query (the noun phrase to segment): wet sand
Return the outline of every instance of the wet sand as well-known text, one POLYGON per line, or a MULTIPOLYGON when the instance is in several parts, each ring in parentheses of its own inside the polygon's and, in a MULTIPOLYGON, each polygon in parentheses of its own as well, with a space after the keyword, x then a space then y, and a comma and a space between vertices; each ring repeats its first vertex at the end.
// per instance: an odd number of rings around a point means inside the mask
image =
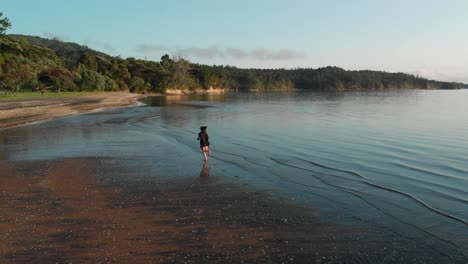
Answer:
POLYGON ((43 161, 0 162, 0 211, 0 263, 15 263, 178 263, 325 263, 336 263, 362 254, 359 244, 354 243, 364 231, 354 228, 323 223, 309 212, 263 193, 246 191, 240 186, 219 183, 202 172, 200 178, 181 180, 165 184, 141 181, 105 183, 94 176, 92 172, 101 166, 95 160, 83 158, 43 161))
POLYGON ((143 97, 143 95, 120 92, 112 92, 108 93, 99 93, 90 95, 76 96, 40 97, 20 99, 0 100, 0 129, 41 121, 78 114, 87 113, 104 109, 130 106, 135 105, 137 99, 143 97))

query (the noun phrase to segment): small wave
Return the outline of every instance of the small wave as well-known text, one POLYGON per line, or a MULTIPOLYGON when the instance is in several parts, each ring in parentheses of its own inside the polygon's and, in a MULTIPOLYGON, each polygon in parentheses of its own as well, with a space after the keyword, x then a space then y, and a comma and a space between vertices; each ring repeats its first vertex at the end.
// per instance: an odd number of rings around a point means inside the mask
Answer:
MULTIPOLYGON (((415 196, 411 194, 384 186, 373 183, 369 181, 365 177, 360 179, 362 183, 372 187, 402 195, 416 202, 424 207, 429 210, 435 213, 463 224, 468 226, 468 221, 435 208, 431 206, 422 200, 415 196)), ((280 164, 291 167, 310 172, 316 172, 316 171, 298 166, 292 165, 285 162, 282 162, 277 159, 271 157, 272 160, 280 164)), ((320 167, 342 172, 348 172, 350 171, 330 167, 322 165, 320 167)), ((330 174, 324 174, 322 175, 337 177, 346 179, 351 181, 351 179, 341 176, 330 174)), ((313 175, 315 176, 319 175, 323 173, 317 173, 313 175)), ((347 188, 345 187, 337 186, 333 185, 333 186, 341 188, 347 188)), ((324 183, 330 185, 330 183, 324 183)), ((315 163, 310 163, 313 164, 315 163)))
POLYGON ((425 186, 430 186, 434 188, 423 187, 430 190, 432 191, 430 192, 438 193, 447 197, 448 198, 461 201, 466 201, 466 200, 451 196, 444 192, 440 192, 440 190, 433 189, 435 188, 439 189, 443 189, 447 191, 459 193, 462 195, 466 195, 468 194, 465 190, 457 189, 452 186, 445 185, 440 183, 436 183, 431 181, 427 181, 419 178, 409 177, 406 176, 393 173, 390 171, 379 168, 367 168, 368 171, 375 172, 379 174, 388 176, 392 177, 396 177, 407 181, 410 181, 410 183, 415 183, 419 184, 418 187, 425 186))
POLYGON ((465 225, 468 225, 468 221, 465 220, 442 211, 431 206, 425 202, 411 194, 407 193, 387 187, 376 184, 366 181, 364 181, 365 184, 381 189, 400 194, 409 198, 430 210, 431 211, 440 215, 451 219, 461 223, 465 225))
POLYGON ((221 150, 216 150, 217 153, 220 153, 233 156, 239 157, 243 159, 249 163, 256 165, 263 166, 261 167, 266 167, 267 169, 268 165, 263 164, 252 161, 252 159, 241 155, 227 152, 219 151, 221 150))
POLYGON ((409 165, 402 162, 392 162, 390 163, 400 167, 411 170, 424 173, 427 174, 434 175, 446 178, 451 178, 459 180, 468 180, 468 178, 457 177, 457 176, 445 174, 437 172, 431 171, 421 168, 414 166, 409 165))
MULTIPOLYGON (((426 234, 439 240, 447 243, 453 246, 458 249, 460 249, 458 245, 448 240, 442 238, 426 230, 406 221, 405 221, 398 217, 377 206, 357 193, 363 193, 358 191, 346 188, 345 189, 347 190, 353 195, 355 196, 377 210, 389 216, 402 223, 410 226, 426 234)), ((427 246, 428 246, 439 253, 447 256, 449 256, 444 253, 440 251, 436 248, 426 243, 423 243, 427 246)))
POLYGON ((347 173, 348 173, 357 177, 361 179, 365 179, 367 180, 368 178, 358 173, 348 170, 340 169, 327 166, 314 162, 300 158, 296 158, 298 159, 316 166, 328 169, 342 172, 347 173))
MULTIPOLYGON (((335 177, 342 177, 336 175, 320 173, 316 173, 311 175, 316 178, 323 183, 330 186, 340 189, 353 195, 359 199, 365 202, 377 210, 385 214, 390 216, 400 222, 411 226, 418 230, 427 234, 433 237, 449 244, 458 248, 460 247, 452 242, 445 239, 439 237, 415 225, 403 220, 399 218, 379 207, 378 207, 366 199, 356 193, 360 193, 361 192, 347 187, 337 185, 320 179, 320 175, 328 177, 330 176, 335 177)), ((314 171, 308 169, 297 166, 291 165, 274 158, 270 158, 274 161, 282 165, 291 167, 307 171, 314 171)), ((323 189, 317 186, 307 184, 298 182, 291 180, 283 180, 294 183, 303 186, 307 187, 323 189)), ((401 192, 388 188, 370 183, 364 180, 362 183, 371 185, 378 188, 395 191, 401 194, 401 192)), ((335 170, 342 171, 344 170, 324 166, 324 167, 335 170)), ((444 254, 432 246, 427 245, 436 251, 442 254, 444 254)), ((409 196, 413 199, 418 199, 406 193, 405 196, 409 196)), ((449 214, 444 214, 445 217, 449 214)))

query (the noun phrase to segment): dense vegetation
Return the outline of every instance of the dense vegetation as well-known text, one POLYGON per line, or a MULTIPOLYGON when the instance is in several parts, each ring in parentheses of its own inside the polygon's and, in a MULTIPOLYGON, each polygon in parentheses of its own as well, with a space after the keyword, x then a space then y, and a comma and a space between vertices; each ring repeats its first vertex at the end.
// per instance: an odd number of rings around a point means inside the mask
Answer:
POLYGON ((63 42, 57 39, 46 39, 38 37, 19 35, 5 35, 4 33, 11 25, 7 18, 1 19, 2 14, 0 13, 0 90, 13 92, 50 90, 58 92, 63 91, 107 91, 128 90, 139 93, 154 92, 163 92, 169 89, 179 89, 188 90, 207 89, 254 90, 258 91, 300 89, 339 91, 350 90, 411 89, 459 89, 463 84, 434 81, 403 73, 393 73, 374 71, 348 71, 335 67, 328 67, 316 69, 241 69, 229 66, 210 66, 191 63, 183 58, 171 58, 167 55, 162 56, 159 62, 127 58, 114 57, 74 43, 63 42))

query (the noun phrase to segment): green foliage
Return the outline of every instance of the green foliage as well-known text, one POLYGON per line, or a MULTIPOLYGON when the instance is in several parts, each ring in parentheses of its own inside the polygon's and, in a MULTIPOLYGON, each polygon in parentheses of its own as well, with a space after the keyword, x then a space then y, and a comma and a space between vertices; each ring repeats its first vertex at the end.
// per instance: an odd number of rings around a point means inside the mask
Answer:
POLYGON ((204 89, 217 88, 225 88, 228 83, 225 72, 222 68, 215 67, 211 67, 206 65, 194 64, 192 72, 194 77, 199 81, 199 85, 204 89))
POLYGON ((84 66, 81 66, 77 75, 75 81, 80 91, 116 91, 119 87, 116 82, 112 79, 106 76, 100 74, 95 71, 89 70, 84 66))
POLYGON ((33 68, 36 73, 48 67, 57 66, 61 65, 61 60, 53 51, 49 49, 36 46, 30 44, 26 41, 19 39, 13 38, 9 36, 5 36, 0 39, 0 52, 2 59, 0 63, 7 63, 13 61, 21 61, 28 64, 33 68))
POLYGON ((3 14, 4 13, 0 12, 0 35, 3 35, 6 31, 7 29, 11 27, 11 23, 7 17, 2 18, 3 14))
POLYGON ((93 54, 85 53, 80 57, 79 62, 79 63, 83 64, 86 68, 92 71, 97 71, 99 66, 96 58, 93 54))
POLYGON ((262 89, 263 84, 263 90, 272 90, 276 87, 285 87, 282 89, 289 89, 293 88, 297 89, 331 91, 360 90, 404 89, 459 89, 462 84, 433 81, 403 73, 392 73, 376 71, 349 71, 336 67, 328 67, 316 69, 295 69, 291 70, 279 69, 239 69, 232 67, 227 67, 224 69, 230 80, 231 88, 238 90, 257 90, 262 89))
POLYGON ((48 69, 41 72, 38 77, 38 80, 42 83, 51 87, 55 91, 60 93, 61 89, 68 91, 76 91, 77 86, 74 82, 75 74, 62 67, 53 67, 48 69))
POLYGON ((170 70, 171 75, 170 79, 169 88, 180 89, 193 89, 198 88, 194 79, 191 73, 191 63, 186 60, 181 58, 177 58, 179 59, 173 60, 170 70))
POLYGON ((150 84, 145 82, 146 81, 142 78, 136 76, 131 79, 129 87, 130 91, 136 93, 145 93, 149 92, 150 86, 150 84))
POLYGON ((80 45, 75 43, 65 42, 61 40, 56 38, 52 39, 48 39, 34 36, 18 35, 9 35, 18 40, 20 40, 28 43, 31 45, 48 49, 53 51, 56 56, 60 57, 63 66, 64 66, 70 70, 72 70, 77 67, 81 60, 86 54, 91 55, 95 57, 111 57, 107 55, 93 50, 92 50, 85 46, 80 45))
POLYGON ((242 91, 269 91, 299 89, 333 91, 398 89, 459 89, 461 84, 434 81, 403 73, 393 73, 373 71, 349 71, 336 67, 327 67, 315 69, 243 69, 227 66, 211 66, 191 63, 183 58, 172 58, 165 53, 159 62, 127 58, 113 57, 78 44, 29 36, 15 35, 5 35, 0 38, 0 90, 19 92, 29 90, 39 91, 43 90, 66 91, 104 91, 129 90, 136 93, 163 92, 168 89, 192 90, 197 89, 228 89, 242 91))
POLYGON ((30 89, 34 83, 35 83, 36 79, 29 65, 27 64, 16 61, 10 61, 12 62, 5 63, 1 65, 2 72, 1 79, 1 84, 4 89, 12 91, 16 93, 20 92, 23 89, 30 89))

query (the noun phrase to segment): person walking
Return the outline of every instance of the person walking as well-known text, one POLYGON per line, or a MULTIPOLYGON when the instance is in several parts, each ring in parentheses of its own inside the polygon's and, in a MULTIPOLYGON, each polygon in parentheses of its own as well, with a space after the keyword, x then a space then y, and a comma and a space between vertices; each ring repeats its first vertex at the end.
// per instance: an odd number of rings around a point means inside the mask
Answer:
POLYGON ((205 163, 208 159, 207 154, 211 154, 211 151, 209 149, 209 145, 210 145, 209 141, 209 137, 206 131, 207 127, 208 126, 202 126, 200 127, 200 131, 198 134, 198 139, 200 142, 200 147, 202 150, 202 151, 204 158, 205 163))

